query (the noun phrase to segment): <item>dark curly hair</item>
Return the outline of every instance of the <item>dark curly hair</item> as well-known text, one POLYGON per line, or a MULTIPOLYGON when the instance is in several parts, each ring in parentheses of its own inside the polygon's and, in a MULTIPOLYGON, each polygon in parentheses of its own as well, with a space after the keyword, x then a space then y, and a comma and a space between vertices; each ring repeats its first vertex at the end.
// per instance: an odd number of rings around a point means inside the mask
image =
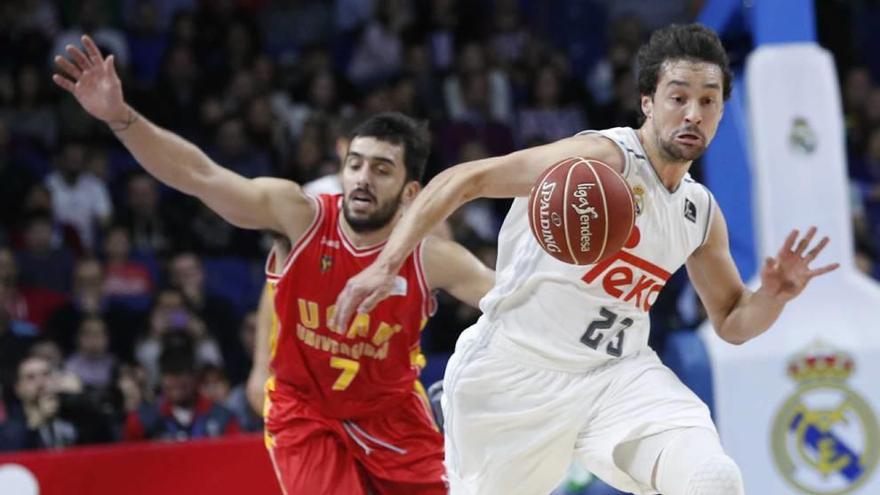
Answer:
POLYGON ((396 145, 403 145, 405 166, 407 174, 407 180, 413 180, 421 182, 423 176, 430 151, 431 139, 426 123, 420 122, 399 112, 386 112, 372 116, 355 128, 349 135, 350 140, 356 137, 372 137, 396 145))
POLYGON ((732 75, 727 54, 720 40, 715 32, 701 24, 673 24, 654 32, 647 44, 643 45, 637 55, 637 76, 640 95, 651 96, 655 93, 660 76, 660 71, 664 62, 670 60, 686 60, 710 63, 719 66, 723 74, 723 97, 725 101, 729 98, 732 87, 732 75))

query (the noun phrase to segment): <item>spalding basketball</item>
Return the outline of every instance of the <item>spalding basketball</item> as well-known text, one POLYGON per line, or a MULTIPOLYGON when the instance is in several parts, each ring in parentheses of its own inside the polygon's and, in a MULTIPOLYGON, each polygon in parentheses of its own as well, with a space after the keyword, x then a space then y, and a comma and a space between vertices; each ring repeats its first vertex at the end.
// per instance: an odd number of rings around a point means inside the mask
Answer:
POLYGON ((617 253, 628 239, 635 223, 635 205, 630 187, 619 173, 600 161, 579 157, 571 157, 563 160, 548 168, 537 181, 529 196, 529 221, 534 236, 545 251, 561 261, 572 264, 585 265, 597 263, 617 253))

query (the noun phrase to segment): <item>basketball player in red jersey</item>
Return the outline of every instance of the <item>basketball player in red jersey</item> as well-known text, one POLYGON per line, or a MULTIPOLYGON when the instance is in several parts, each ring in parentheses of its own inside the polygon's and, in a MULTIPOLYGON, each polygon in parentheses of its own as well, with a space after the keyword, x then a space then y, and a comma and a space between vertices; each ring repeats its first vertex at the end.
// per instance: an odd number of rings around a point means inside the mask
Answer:
POLYGON ((194 145, 148 121, 125 103, 112 56, 104 58, 90 37, 81 38, 86 51, 67 45, 69 59, 55 58, 62 73, 52 79, 75 97, 86 111, 106 124, 147 171, 170 186, 197 197, 229 222, 241 228, 263 229, 281 233, 293 243, 290 253, 279 265, 271 254, 267 267, 281 267, 268 273, 276 285, 275 304, 279 325, 272 361, 267 428, 270 454, 282 487, 287 494, 446 494, 441 434, 435 428, 417 381, 420 363, 419 333, 432 308, 431 289, 441 289, 474 306, 493 284, 494 274, 457 243, 433 238, 419 244, 393 280, 392 296, 367 314, 359 315, 348 328, 331 327, 334 300, 349 278, 374 261, 404 209, 416 197, 429 146, 426 131, 410 119, 397 113, 372 117, 355 130, 342 170, 343 195, 310 197, 294 182, 272 178, 247 179, 217 165, 194 145))

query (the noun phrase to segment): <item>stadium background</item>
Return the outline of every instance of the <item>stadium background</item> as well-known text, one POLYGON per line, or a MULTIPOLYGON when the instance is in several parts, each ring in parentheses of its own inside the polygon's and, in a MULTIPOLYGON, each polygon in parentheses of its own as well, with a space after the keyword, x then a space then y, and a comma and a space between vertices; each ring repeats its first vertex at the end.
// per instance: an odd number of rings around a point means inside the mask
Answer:
MULTIPOLYGON (((268 234, 234 229, 193 199, 162 186, 144 174, 103 125, 82 112, 74 100, 51 84, 52 56, 87 31, 104 51, 115 55, 127 100, 150 119, 196 143, 218 162, 246 176, 274 175, 306 183, 335 173, 339 160, 336 143, 359 118, 382 110, 397 110, 429 121, 434 140, 427 178, 453 164, 558 139, 583 129, 639 124, 638 97, 633 74, 633 55, 652 30, 669 23, 703 19, 721 4, 736 4, 741 11, 725 21, 722 36, 738 75, 756 43, 750 2, 566 0, 246 0, 64 1, 18 0, 0 4, 0 383, 0 450, 13 452, 0 460, 39 459, 11 441, 16 407, 15 372, 20 359, 32 352, 49 358, 65 386, 63 414, 77 435, 54 437, 55 460, 158 464, 177 451, 220 462, 242 439, 207 447, 133 445, 129 417, 141 403, 160 400, 158 355, 167 335, 183 334, 193 341, 202 395, 233 410, 242 431, 259 432, 260 420, 249 412, 242 387, 250 367, 254 328, 253 311, 262 286, 262 264, 271 241, 268 234), (103 443, 97 450, 77 446, 103 443)), ((845 119, 856 265, 872 278, 880 276, 875 248, 880 245, 880 86, 880 56, 880 2, 815 0, 816 40, 835 55, 845 119)), ((677 362, 703 316, 683 273, 677 273, 653 308, 652 346, 677 362)), ((423 346, 428 356, 425 383, 438 379, 457 336, 478 314, 440 294, 440 310, 424 333, 423 346)), ((454 237, 493 264, 495 238, 507 202, 485 201, 469 205, 449 221, 454 237)), ((751 225, 727 209, 735 247, 752 243, 751 225)), ((711 384, 692 367, 706 356, 689 355, 691 386, 711 404, 711 384)), ((736 256, 745 275, 754 272, 753 254, 736 256)), ((260 460, 256 435, 242 447, 260 460)), ((589 493, 615 493, 593 482, 589 493)), ((258 477, 272 476, 257 460, 258 477)), ((700 163, 691 172, 701 179, 700 163)))

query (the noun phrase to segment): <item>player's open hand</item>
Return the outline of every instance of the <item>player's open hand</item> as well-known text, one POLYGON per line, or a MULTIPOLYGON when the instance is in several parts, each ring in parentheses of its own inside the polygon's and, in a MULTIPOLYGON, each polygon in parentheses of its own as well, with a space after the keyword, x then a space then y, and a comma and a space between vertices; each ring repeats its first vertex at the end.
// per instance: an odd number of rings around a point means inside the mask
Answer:
POLYGON ((85 35, 81 38, 85 53, 75 46, 69 44, 65 47, 70 59, 56 55, 55 62, 62 73, 53 75, 53 80, 57 85, 71 93, 88 113, 97 118, 106 122, 124 122, 128 117, 129 112, 123 98, 121 83, 114 66, 114 56, 103 57, 93 40, 85 35))
POLYGON ((799 233, 796 229, 790 233, 776 257, 770 257, 766 259, 761 271, 762 291, 782 302, 787 302, 800 294, 812 278, 831 272, 839 267, 838 263, 829 264, 812 270, 809 266, 828 244, 830 238, 824 237, 811 249, 807 251, 817 231, 816 227, 811 227, 803 238, 798 241, 799 233))
POLYGON ((378 264, 374 263, 357 275, 349 280, 337 299, 335 313, 331 323, 331 328, 340 329, 347 328, 355 314, 369 313, 376 305, 387 297, 393 289, 395 274, 381 268, 378 264))

